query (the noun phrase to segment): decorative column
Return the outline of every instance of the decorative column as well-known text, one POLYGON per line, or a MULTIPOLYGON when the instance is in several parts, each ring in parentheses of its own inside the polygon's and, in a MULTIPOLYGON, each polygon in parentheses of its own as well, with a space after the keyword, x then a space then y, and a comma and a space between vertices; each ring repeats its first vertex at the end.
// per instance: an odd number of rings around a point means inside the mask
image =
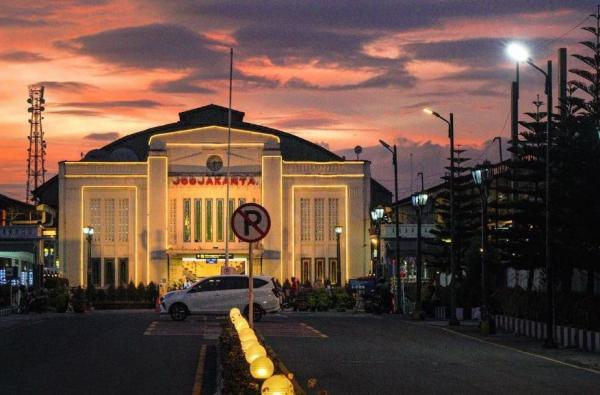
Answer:
POLYGON ((282 158, 278 150, 271 150, 265 149, 262 159, 262 178, 261 176, 262 205, 266 208, 270 215, 271 223, 271 228, 269 232, 262 242, 263 249, 259 253, 263 255, 254 261, 256 262, 262 257, 262 262, 263 274, 271 275, 279 279, 283 284, 284 278, 291 276, 287 273, 288 269, 283 267, 282 250, 282 234, 283 230, 282 215, 283 217, 282 208, 283 201, 282 190, 282 158))
POLYGON ((168 225, 167 221, 168 205, 168 160, 164 146, 161 142, 154 142, 149 150, 148 163, 146 201, 146 216, 144 223, 146 232, 142 232, 142 246, 146 246, 146 256, 141 260, 142 264, 140 280, 148 283, 152 281, 158 284, 163 280, 167 280, 167 237, 168 225))

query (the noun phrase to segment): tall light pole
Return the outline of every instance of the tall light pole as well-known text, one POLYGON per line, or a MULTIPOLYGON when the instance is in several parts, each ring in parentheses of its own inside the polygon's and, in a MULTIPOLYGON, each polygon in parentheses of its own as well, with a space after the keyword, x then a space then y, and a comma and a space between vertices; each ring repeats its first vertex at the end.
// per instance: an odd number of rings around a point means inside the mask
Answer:
POLYGON ((527 50, 523 47, 518 51, 511 51, 509 46, 509 55, 516 60, 524 61, 545 76, 545 91, 547 98, 546 140, 545 183, 545 248, 546 252, 545 257, 546 274, 547 302, 546 322, 547 334, 545 341, 544 346, 548 348, 555 348, 556 346, 554 339, 555 320, 554 319, 555 312, 554 301, 554 280, 553 265, 551 260, 550 237, 550 154, 553 106, 552 83, 552 61, 548 59, 546 71, 534 64, 530 58, 527 50))
POLYGON ((375 222, 376 226, 377 246, 377 258, 374 262, 373 274, 375 274, 376 278, 383 277, 383 275, 380 275, 381 265, 382 261, 381 256, 381 222, 383 218, 384 214, 384 209, 382 206, 378 206, 371 211, 371 219, 375 222))
POLYGON ((86 238, 88 247, 87 250, 87 286, 89 287, 92 282, 92 278, 91 257, 91 249, 94 232, 94 228, 91 226, 87 226, 82 229, 82 231, 86 238))
POLYGON ((417 233, 416 256, 416 294, 414 318, 421 319, 421 299, 422 277, 422 259, 421 242, 422 238, 421 234, 422 212, 423 207, 427 204, 428 196, 423 189, 421 192, 412 195, 412 204, 415 208, 417 213, 417 233))
POLYGON ((449 325, 458 325, 459 323, 456 317, 456 278, 455 257, 455 252, 454 248, 455 242, 455 229, 454 206, 454 178, 455 172, 454 149, 454 124, 453 113, 449 113, 449 119, 445 118, 438 113, 429 109, 424 109, 423 111, 428 114, 436 117, 448 124, 448 133, 450 144, 450 268, 451 272, 450 295, 450 312, 449 325))
POLYGON ((341 275, 341 255, 340 238, 343 230, 342 226, 336 226, 335 228, 336 240, 336 246, 337 262, 338 264, 336 270, 337 284, 338 286, 342 286, 341 275))
POLYGON ((471 173, 474 181, 478 188, 480 193, 481 203, 481 287, 480 330, 483 335, 489 335, 490 331, 490 318, 488 306, 487 274, 488 240, 488 231, 487 227, 488 221, 487 211, 488 189, 488 185, 490 178, 489 170, 486 166, 482 168, 474 169, 471 173))
POLYGON ((396 283, 395 302, 394 306, 396 314, 403 312, 403 299, 400 294, 401 286, 399 243, 399 218, 398 197, 398 181, 397 158, 397 148, 395 143, 393 147, 382 140, 379 140, 382 145, 389 151, 392 153, 392 158, 394 170, 394 205, 393 203, 394 208, 395 236, 394 235, 395 243, 395 254, 396 276, 396 283))

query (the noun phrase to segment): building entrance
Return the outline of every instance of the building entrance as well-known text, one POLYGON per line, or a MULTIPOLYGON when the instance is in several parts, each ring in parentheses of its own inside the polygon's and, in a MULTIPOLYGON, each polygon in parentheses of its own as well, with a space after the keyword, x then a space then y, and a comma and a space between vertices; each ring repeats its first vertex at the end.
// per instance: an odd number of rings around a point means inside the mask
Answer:
MULTIPOLYGON (((211 276, 220 275, 225 265, 225 254, 196 254, 194 255, 187 255, 171 256, 169 260, 169 284, 177 286, 186 286, 203 278, 211 276)), ((230 254, 229 265, 233 270, 234 273, 243 274, 247 273, 247 265, 248 261, 247 256, 230 254)))

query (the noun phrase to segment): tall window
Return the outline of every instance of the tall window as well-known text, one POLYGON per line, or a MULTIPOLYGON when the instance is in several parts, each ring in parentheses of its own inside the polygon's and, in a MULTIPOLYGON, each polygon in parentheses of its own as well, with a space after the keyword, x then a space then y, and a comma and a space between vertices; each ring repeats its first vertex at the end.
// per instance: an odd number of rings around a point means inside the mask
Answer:
POLYGON ((100 258, 92 258, 91 263, 91 280, 92 284, 96 286, 100 286, 101 284, 101 262, 100 258))
POLYGON ((104 275, 105 273, 104 278, 105 285, 114 285, 115 283, 115 270, 114 263, 115 263, 113 258, 105 258, 104 261, 104 268, 105 270, 104 275))
POLYGON ((212 241, 213 239, 213 200, 211 199, 205 199, 206 204, 205 217, 206 220, 205 231, 206 236, 205 241, 212 241))
POLYGON ((90 224, 94 229, 93 241, 97 241, 100 240, 101 230, 101 200, 95 198, 90 200, 90 224))
POLYGON ((129 281, 129 271, 128 258, 120 258, 118 259, 119 265, 119 279, 118 281, 120 285, 127 285, 129 281))
POLYGON ((229 199, 228 206, 227 224, 226 225, 228 229, 228 240, 231 242, 235 241, 235 236, 232 230, 231 225, 231 219, 232 215, 235 210, 235 199, 229 199))
POLYGON ((170 199, 169 204, 169 221, 168 226, 169 240, 171 244, 176 244, 177 240, 176 233, 176 199, 170 199))
POLYGON ((202 239, 202 199, 194 199, 194 241, 199 243, 202 239))
POLYGON ((338 275, 339 264, 337 258, 329 258, 329 278, 332 284, 338 284, 339 286, 338 275))
POLYGON ((339 225, 338 211, 339 199, 335 198, 328 198, 328 225, 329 241, 336 241, 335 227, 339 225))
POLYGON ((119 205, 118 209, 119 215, 118 240, 120 242, 128 242, 129 218, 129 199, 119 199, 119 205))
POLYGON ((217 241, 223 241, 224 239, 224 200, 222 199, 217 199, 216 201, 217 217, 217 232, 216 237, 217 241))
POLYGON ((325 213, 324 214, 325 209, 324 205, 326 200, 322 198, 314 199, 314 209, 315 231, 315 241, 324 241, 324 233, 325 223, 324 225, 325 217, 324 219, 325 213))
POLYGON ((191 199, 183 199, 183 242, 190 242, 191 240, 191 199))
POLYGON ((301 230, 301 241, 310 241, 310 199, 300 198, 300 208, 301 230))
POLYGON ((106 227, 105 234, 105 240, 108 242, 114 242, 115 238, 115 199, 105 199, 104 203, 105 209, 105 223, 106 227))
POLYGON ((323 258, 315 258, 315 271, 314 269, 315 276, 315 280, 317 280, 323 282, 325 279, 325 259, 323 258))
POLYGON ((308 281, 308 282, 312 282, 311 275, 311 258, 302 258, 301 261, 301 280, 302 284, 303 284, 308 281))

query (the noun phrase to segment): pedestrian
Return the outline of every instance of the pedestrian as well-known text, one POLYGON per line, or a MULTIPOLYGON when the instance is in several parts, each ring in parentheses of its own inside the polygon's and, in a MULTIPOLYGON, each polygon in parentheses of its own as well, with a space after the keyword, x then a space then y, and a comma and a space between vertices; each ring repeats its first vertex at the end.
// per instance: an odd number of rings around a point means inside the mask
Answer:
POLYGON ((298 292, 298 282, 296 278, 292 276, 291 281, 292 279, 291 288, 291 296, 295 298, 297 296, 298 292))

